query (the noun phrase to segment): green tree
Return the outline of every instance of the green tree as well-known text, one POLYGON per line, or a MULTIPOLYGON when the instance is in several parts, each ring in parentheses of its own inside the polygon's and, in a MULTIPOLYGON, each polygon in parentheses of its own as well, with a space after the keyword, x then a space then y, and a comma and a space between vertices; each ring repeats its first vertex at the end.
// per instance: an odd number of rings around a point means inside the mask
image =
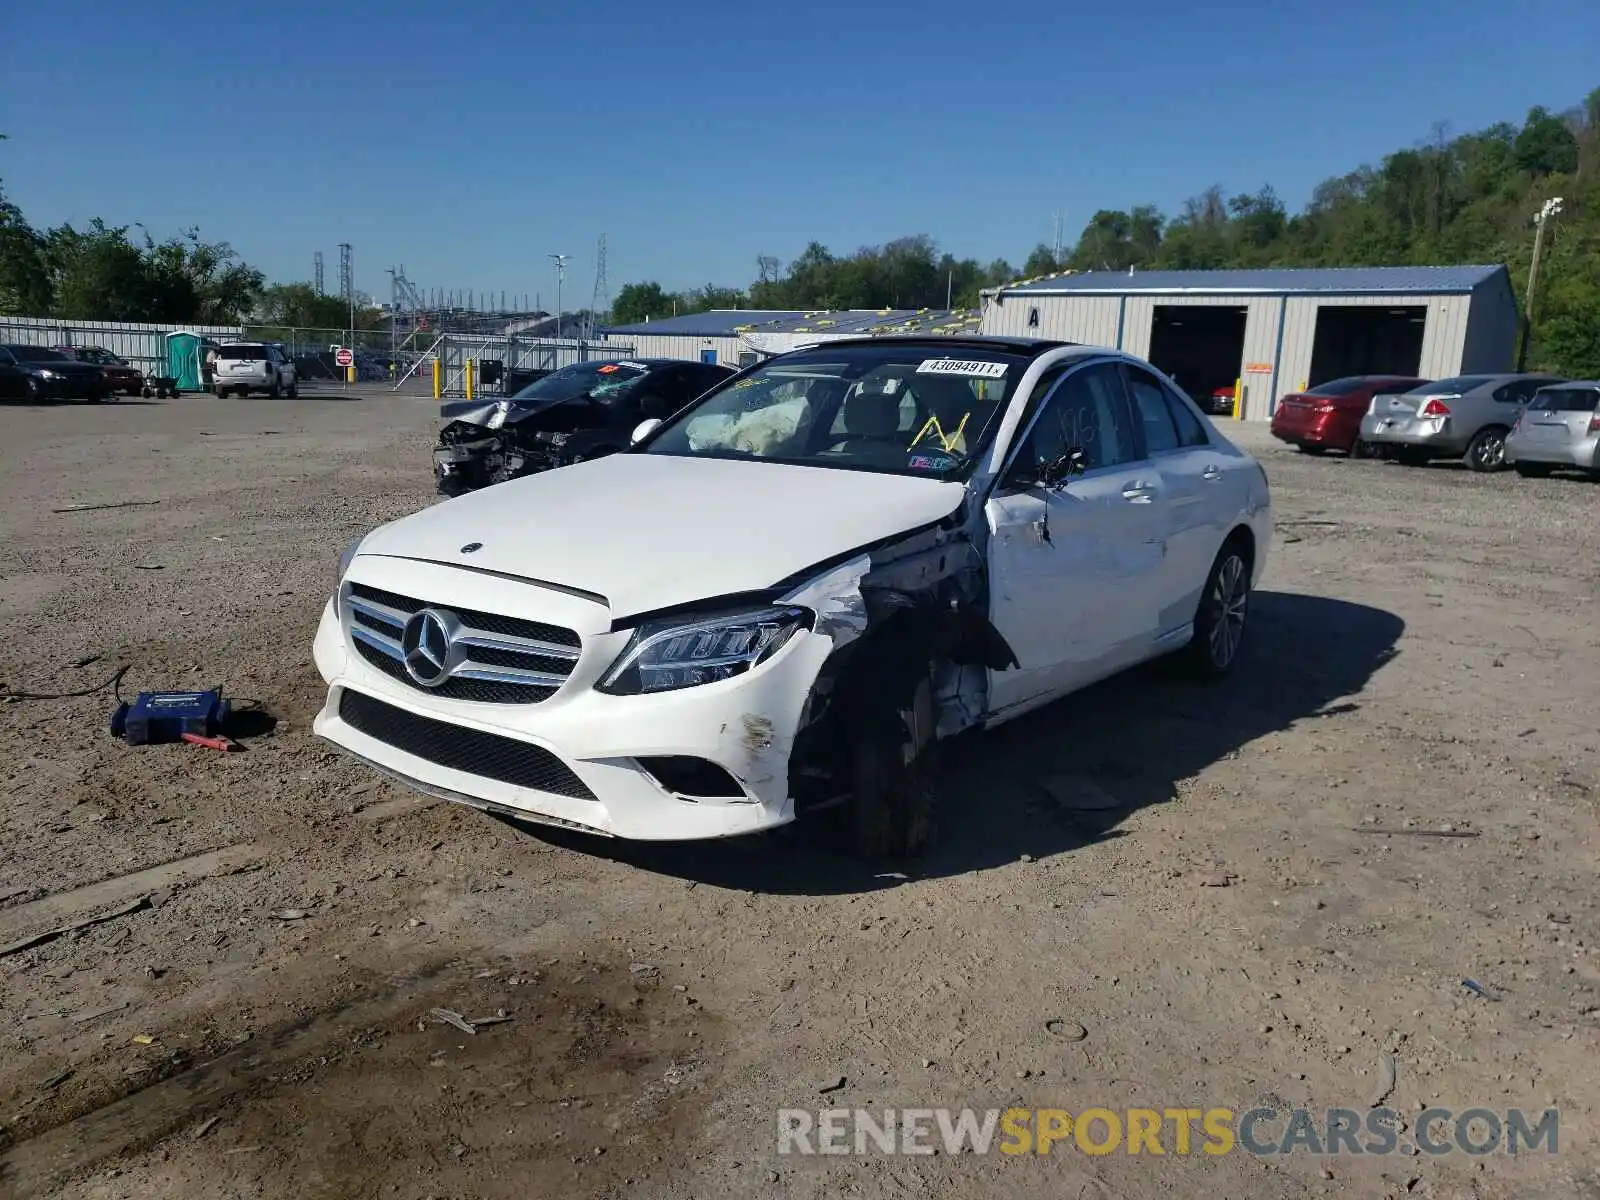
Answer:
POLYGON ((144 257, 127 236, 127 227, 110 227, 97 218, 82 232, 66 224, 50 230, 43 239, 42 255, 50 278, 51 316, 80 320, 142 321, 151 309, 151 292, 144 257))
POLYGON ((675 298, 664 291, 656 281, 626 284, 617 294, 612 305, 612 323, 619 325, 628 325, 673 315, 675 298))
POLYGON ((1040 242, 1029 254, 1022 269, 1022 277, 1033 278, 1054 273, 1059 270, 1063 264, 1058 261, 1052 248, 1040 242))
MULTIPOLYGON (((236 324, 242 322, 256 305, 265 281, 261 272, 241 262, 231 246, 224 242, 209 243, 202 240, 197 229, 192 229, 158 244, 146 234, 143 256, 148 283, 149 306, 147 320, 208 324, 236 324)), ((346 316, 335 327, 349 322, 346 316)))
POLYGON ((1542 107, 1534 107, 1529 111, 1523 127, 1515 142, 1515 149, 1518 165, 1528 172, 1539 175, 1570 174, 1576 170, 1578 163, 1578 142, 1572 131, 1563 120, 1542 107))
POLYGON ((44 240, 26 220, 21 211, 6 195, 0 186, 0 314, 47 314, 52 307, 51 279, 44 256, 44 240))

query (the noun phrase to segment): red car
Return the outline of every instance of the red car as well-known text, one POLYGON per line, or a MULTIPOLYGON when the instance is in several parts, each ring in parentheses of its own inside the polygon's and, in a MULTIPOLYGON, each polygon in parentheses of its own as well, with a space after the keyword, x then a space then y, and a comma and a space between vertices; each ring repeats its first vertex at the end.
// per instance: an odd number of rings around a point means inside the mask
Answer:
POLYGON ((1271 420, 1271 432, 1278 439, 1296 446, 1304 453, 1320 454, 1333 449, 1358 457, 1366 445, 1359 440, 1360 425, 1375 395, 1405 392, 1430 381, 1421 378, 1387 375, 1362 375, 1336 379, 1302 392, 1291 393, 1279 401, 1271 420))
POLYGON ((77 361, 99 366, 111 394, 141 395, 145 388, 145 380, 141 372, 126 361, 103 347, 71 347, 63 346, 54 348, 77 361))

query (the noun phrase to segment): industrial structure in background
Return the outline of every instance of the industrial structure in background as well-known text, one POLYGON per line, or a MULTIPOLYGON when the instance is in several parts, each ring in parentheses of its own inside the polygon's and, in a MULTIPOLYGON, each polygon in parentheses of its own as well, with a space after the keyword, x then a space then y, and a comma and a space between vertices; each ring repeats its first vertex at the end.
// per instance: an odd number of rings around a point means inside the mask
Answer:
POLYGON ((911 334, 956 336, 978 334, 982 316, 977 310, 951 309, 879 309, 832 311, 792 311, 723 309, 605 328, 606 337, 627 340, 641 357, 669 357, 741 367, 753 364, 762 357, 786 352, 799 346, 845 337, 911 334))
POLYGON ((1240 417, 1267 420, 1282 396, 1343 376, 1375 374, 1437 378, 1513 370, 1519 314, 1504 265, 1444 267, 1336 268, 1060 273, 984 291, 982 331, 987 334, 1039 337, 1119 348, 1150 361, 1202 404, 1221 389, 1236 389, 1240 417))
POLYGON ((313 266, 313 272, 314 280, 313 285, 316 296, 325 296, 325 273, 323 253, 318 249, 314 253, 313 266))

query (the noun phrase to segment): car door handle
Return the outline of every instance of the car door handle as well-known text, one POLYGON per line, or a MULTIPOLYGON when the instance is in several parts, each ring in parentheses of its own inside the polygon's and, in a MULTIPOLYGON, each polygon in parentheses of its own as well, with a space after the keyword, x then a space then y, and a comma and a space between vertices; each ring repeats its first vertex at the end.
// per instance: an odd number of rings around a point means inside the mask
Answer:
POLYGON ((1202 472, 1202 478, 1211 481, 1217 481, 1222 479, 1223 473, 1221 469, 1214 464, 1210 464, 1205 467, 1202 472))

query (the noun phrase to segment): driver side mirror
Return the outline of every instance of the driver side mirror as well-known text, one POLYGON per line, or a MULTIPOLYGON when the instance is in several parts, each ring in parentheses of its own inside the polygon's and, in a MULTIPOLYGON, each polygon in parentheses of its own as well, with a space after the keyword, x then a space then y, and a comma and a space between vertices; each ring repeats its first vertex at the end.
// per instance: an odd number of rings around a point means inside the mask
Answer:
POLYGON ((1006 480, 1007 488, 1022 489, 1042 488, 1053 491, 1061 489, 1075 476, 1082 474, 1088 468, 1087 457, 1082 448, 1072 447, 1052 459, 1039 461, 1031 465, 1019 459, 1014 465, 1006 480))
POLYGON ((1080 447, 1070 447, 1053 459, 1039 464, 1037 475, 1039 484, 1048 489, 1057 489, 1064 486, 1071 478, 1084 473, 1088 467, 1086 452, 1080 447))
POLYGON ((642 422, 633 429, 631 436, 631 443, 637 443, 643 440, 662 424, 661 419, 652 417, 642 422))

